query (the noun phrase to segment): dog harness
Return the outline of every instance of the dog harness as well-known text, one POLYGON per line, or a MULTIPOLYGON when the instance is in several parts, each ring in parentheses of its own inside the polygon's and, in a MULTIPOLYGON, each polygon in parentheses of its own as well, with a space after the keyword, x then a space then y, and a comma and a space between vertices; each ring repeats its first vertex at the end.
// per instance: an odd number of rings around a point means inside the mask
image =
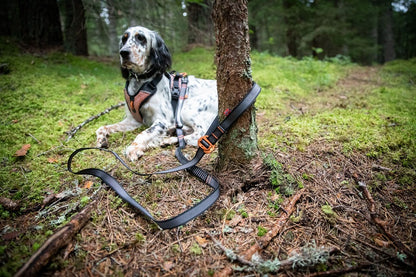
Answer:
MULTIPOLYGON (((183 133, 180 119, 176 121, 176 128, 179 141, 179 146, 176 150, 175 155, 181 164, 180 166, 167 170, 150 173, 142 173, 132 170, 119 155, 109 149, 88 147, 75 150, 70 156, 67 163, 68 171, 78 175, 91 175, 99 178, 110 187, 125 201, 141 212, 140 213, 153 222, 161 229, 171 229, 183 225, 201 214, 214 204, 220 195, 219 184, 218 180, 212 175, 197 166, 197 163, 201 160, 204 155, 212 152, 216 143, 242 114, 246 110, 254 103, 261 90, 259 86, 253 82, 253 86, 247 94, 235 108, 231 110, 224 120, 220 122, 218 116, 212 123, 205 135, 198 140, 198 149, 193 159, 189 160, 183 155, 182 150, 185 146, 183 138, 183 133), (71 167, 73 158, 81 151, 96 149, 110 153, 124 165, 129 171, 140 176, 151 176, 157 174, 165 174, 185 170, 213 189, 211 193, 193 206, 181 213, 175 216, 165 220, 158 220, 146 209, 130 196, 115 178, 103 170, 95 168, 90 168, 84 169, 74 172, 71 167)), ((180 109, 186 96, 187 89, 185 81, 175 75, 171 81, 171 85, 179 91, 176 105, 175 110, 180 109), (177 83, 175 86, 175 76, 177 83)), ((133 107, 137 113, 140 106, 135 105, 133 96, 133 107)), ((177 113, 174 117, 178 118, 177 113)), ((130 96, 126 100, 130 100, 130 96)))
MULTIPOLYGON (((141 106, 157 91, 157 85, 161 80, 164 74, 159 74, 151 81, 145 83, 136 91, 132 95, 128 89, 130 82, 126 81, 124 92, 125 100, 127 105, 130 112, 133 116, 136 121, 143 123, 143 119, 142 115, 140 111, 141 106)), ((180 117, 180 111, 182 107, 183 100, 186 98, 187 92, 187 86, 188 80, 185 73, 179 73, 171 72, 164 75, 170 79, 171 102, 175 113, 176 126, 182 128, 182 125, 180 117), (184 94, 181 96, 179 95, 184 94)))

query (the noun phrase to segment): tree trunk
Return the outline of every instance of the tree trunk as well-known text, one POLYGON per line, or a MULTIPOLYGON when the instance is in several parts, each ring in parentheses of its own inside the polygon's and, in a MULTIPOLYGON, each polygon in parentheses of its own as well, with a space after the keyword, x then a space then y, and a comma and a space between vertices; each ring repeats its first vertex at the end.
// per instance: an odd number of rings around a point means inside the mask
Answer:
POLYGON ((117 15, 118 9, 114 0, 107 0, 106 2, 108 10, 109 18, 108 17, 110 24, 109 23, 108 26, 109 43, 108 47, 110 55, 114 55, 118 53, 119 47, 119 40, 120 34, 118 34, 117 29, 118 21, 118 17, 117 15))
POLYGON ((58 6, 56 0, 33 0, 29 1, 25 0, 18 0, 18 7, 20 21, 19 24, 19 37, 26 43, 30 44, 35 47, 51 47, 62 46, 63 42, 58 6))
POLYGON ((189 2, 187 5, 188 32, 188 45, 197 44, 201 44, 210 46, 213 45, 212 34, 213 29, 213 25, 212 18, 209 16, 212 12, 212 0, 205 0, 201 3, 195 3, 189 2))
MULTIPOLYGON (((216 53, 217 71, 217 83, 219 99, 219 111, 221 119, 225 118, 224 112, 228 109, 232 109, 241 101, 252 86, 251 67, 249 37, 247 0, 215 0, 213 13, 215 26, 217 49, 216 53)), ((249 166, 249 162, 257 153, 257 127, 255 121, 255 110, 252 106, 240 117, 232 129, 228 130, 228 135, 223 138, 219 143, 219 151, 218 170, 223 171, 230 167, 234 167, 245 168, 249 166)))
POLYGON ((81 55, 88 56, 87 37, 85 19, 85 10, 83 5, 82 0, 64 0, 65 20, 64 26, 65 38, 65 42, 66 50, 76 55, 81 55))
POLYGON ((284 16, 284 21, 286 25, 286 43, 288 54, 293 57, 297 57, 298 55, 298 35, 296 29, 297 18, 291 13, 293 13, 292 8, 292 7, 297 4, 293 1, 288 0, 284 0, 283 2, 284 16))
POLYGON ((382 30, 383 42, 382 40, 383 46, 383 62, 386 62, 394 60, 396 56, 395 53, 395 45, 393 29, 392 10, 391 1, 387 1, 384 5, 382 9, 382 13, 381 18, 382 18, 382 22, 381 26, 382 30))

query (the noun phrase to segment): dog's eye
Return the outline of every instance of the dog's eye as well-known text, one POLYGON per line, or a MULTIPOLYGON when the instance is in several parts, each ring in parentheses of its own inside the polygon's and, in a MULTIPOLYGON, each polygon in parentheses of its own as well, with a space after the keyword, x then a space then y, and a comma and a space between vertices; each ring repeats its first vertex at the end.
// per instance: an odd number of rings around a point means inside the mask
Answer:
POLYGON ((123 35, 121 39, 122 42, 124 45, 127 40, 129 36, 128 33, 127 33, 123 34, 123 35))
POLYGON ((144 44, 146 43, 146 37, 144 35, 140 34, 136 34, 135 38, 139 43, 144 44))

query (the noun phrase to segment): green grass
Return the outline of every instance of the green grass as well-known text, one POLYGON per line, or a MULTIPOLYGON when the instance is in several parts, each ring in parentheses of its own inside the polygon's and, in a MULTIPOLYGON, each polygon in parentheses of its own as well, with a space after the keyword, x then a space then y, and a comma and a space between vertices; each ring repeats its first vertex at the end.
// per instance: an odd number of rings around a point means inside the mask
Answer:
MULTIPOLYGON (((282 108, 273 114, 279 114, 267 133, 261 143, 266 148, 272 148, 284 151, 285 147, 293 147, 302 150, 315 140, 335 141, 342 144, 345 152, 360 151, 371 157, 378 158, 384 158, 387 162, 391 162, 412 168, 416 168, 416 88, 414 84, 416 80, 416 60, 408 61, 395 61, 384 66, 380 71, 381 85, 370 87, 371 91, 358 91, 349 96, 348 104, 342 105, 331 105, 302 114, 287 107, 289 103, 306 103, 312 106, 318 102, 326 102, 325 95, 320 97, 319 92, 313 89, 313 83, 310 88, 305 90, 306 94, 299 93, 297 101, 290 98, 289 102, 284 97, 280 97, 282 108)), ((342 76, 344 69, 338 70, 338 76, 342 76)), ((339 95, 344 92, 334 90, 339 95)), ((318 62, 318 66, 322 67, 318 62)))
POLYGON ((331 87, 341 78, 345 75, 347 69, 351 65, 343 66, 339 63, 324 61, 318 61, 311 58, 306 58, 302 60, 298 60, 291 58, 285 58, 272 56, 268 54, 256 52, 252 54, 252 64, 253 78, 262 88, 262 92, 257 101, 257 107, 261 109, 274 111, 284 109, 285 102, 290 101, 295 101, 307 96, 331 87))

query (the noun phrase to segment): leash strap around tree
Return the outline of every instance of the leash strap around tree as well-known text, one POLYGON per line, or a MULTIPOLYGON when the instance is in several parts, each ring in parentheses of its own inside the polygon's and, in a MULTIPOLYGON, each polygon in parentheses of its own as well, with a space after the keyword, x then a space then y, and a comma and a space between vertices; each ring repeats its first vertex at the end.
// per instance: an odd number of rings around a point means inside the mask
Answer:
POLYGON ((253 82, 253 86, 244 98, 230 113, 220 124, 218 117, 213 121, 205 136, 201 137, 198 143, 199 147, 193 159, 189 160, 184 156, 181 150, 184 147, 178 147, 175 154, 177 158, 182 165, 168 170, 151 173, 142 173, 132 170, 119 155, 112 151, 107 149, 90 147, 91 148, 80 148, 73 152, 69 157, 67 165, 70 172, 79 175, 91 175, 99 178, 110 187, 125 201, 137 209, 146 217, 157 225, 162 229, 169 229, 177 227, 186 223, 201 214, 214 204, 218 198, 220 193, 218 180, 213 176, 202 169, 196 166, 205 154, 211 153, 214 149, 216 143, 240 116, 241 114, 253 104, 261 89, 257 84, 253 82), (142 176, 149 176, 157 174, 163 174, 186 170, 193 175, 212 188, 213 190, 208 196, 190 208, 178 215, 165 220, 156 220, 151 213, 130 196, 114 177, 101 169, 93 168, 89 168, 74 172, 71 167, 73 158, 80 152, 91 149, 96 149, 113 154, 127 169, 135 174, 142 176))

